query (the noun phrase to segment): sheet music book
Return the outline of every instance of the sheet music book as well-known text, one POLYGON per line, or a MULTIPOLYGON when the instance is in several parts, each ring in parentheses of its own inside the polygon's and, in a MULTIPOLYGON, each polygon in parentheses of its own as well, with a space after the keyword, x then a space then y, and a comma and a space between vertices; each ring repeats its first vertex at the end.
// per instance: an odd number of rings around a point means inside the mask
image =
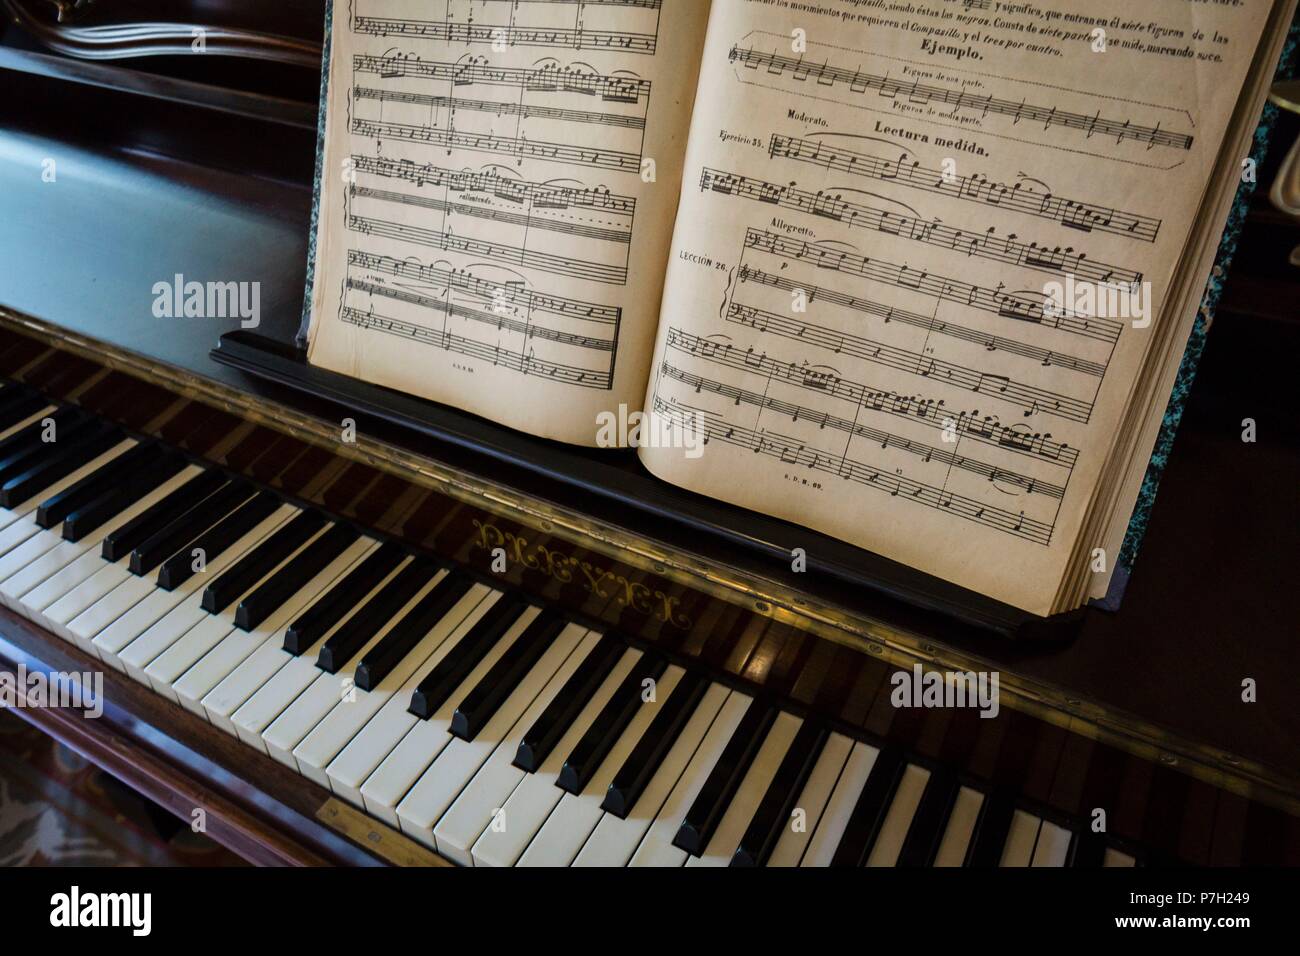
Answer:
POLYGON ((662 481, 823 532, 1037 615, 1054 615, 1106 594, 1197 311, 1296 1, 1067 0, 1059 5, 973 0, 337 0, 332 16, 308 338, 311 364, 465 410, 537 436, 590 447, 636 446, 644 466, 662 481))

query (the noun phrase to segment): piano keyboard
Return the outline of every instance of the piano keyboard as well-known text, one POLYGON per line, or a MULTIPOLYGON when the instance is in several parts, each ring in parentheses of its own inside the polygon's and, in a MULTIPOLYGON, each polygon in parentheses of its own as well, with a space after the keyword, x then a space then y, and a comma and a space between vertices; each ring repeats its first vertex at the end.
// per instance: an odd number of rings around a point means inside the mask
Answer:
POLYGON ((1022 805, 1017 796, 883 741, 874 741, 612 632, 602 633, 473 573, 384 539, 71 406, 56 406, 23 384, 0 388, 0 603, 456 863, 499 866, 1132 866, 1139 855, 1091 834, 1087 824, 1022 805))

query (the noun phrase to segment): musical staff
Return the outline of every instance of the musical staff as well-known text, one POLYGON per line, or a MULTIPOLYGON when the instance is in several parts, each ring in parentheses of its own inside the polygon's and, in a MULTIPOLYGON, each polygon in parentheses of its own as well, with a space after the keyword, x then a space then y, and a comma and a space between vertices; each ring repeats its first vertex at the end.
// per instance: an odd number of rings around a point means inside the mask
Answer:
POLYGON ((542 106, 432 95, 359 87, 353 91, 355 99, 420 106, 436 110, 470 110, 490 113, 499 117, 518 117, 644 129, 645 121, 644 116, 555 108, 542 106))
POLYGON ((569 385, 607 390, 612 387, 612 378, 610 374, 540 359, 528 353, 519 353, 444 330, 439 330, 350 307, 344 307, 339 315, 344 322, 365 329, 370 329, 398 336, 485 361, 526 375, 551 379, 569 385))
POLYGON ((600 228, 559 220, 551 220, 534 216, 530 213, 518 213, 482 207, 471 203, 461 203, 353 185, 349 194, 355 198, 367 198, 464 216, 470 216, 507 226, 517 226, 529 230, 536 228, 573 236, 588 238, 606 242, 629 243, 631 236, 630 224, 620 228, 600 228))
POLYGON ((535 269, 556 274, 622 286, 627 281, 627 267, 587 261, 490 241, 459 236, 449 232, 350 214, 347 221, 350 230, 364 235, 386 237, 448 252, 458 253, 535 269))
POLYGON ((1134 122, 1130 119, 1120 120, 1102 116, 1100 110, 1092 115, 1019 101, 978 94, 916 81, 910 82, 832 65, 828 60, 818 63, 773 52, 769 53, 732 46, 728 60, 750 70, 764 69, 771 76, 789 75, 800 81, 810 79, 829 88, 843 83, 851 93, 862 94, 872 91, 885 98, 905 97, 912 104, 936 103, 956 109, 970 110, 983 117, 990 114, 1011 119, 1014 124, 1022 122, 1041 123, 1045 129, 1056 127, 1082 133, 1088 138, 1098 135, 1114 139, 1117 146, 1128 141, 1147 144, 1148 150, 1157 147, 1189 151, 1194 141, 1192 135, 1134 122))
POLYGON ((438 129, 420 125, 373 121, 355 117, 351 127, 354 134, 378 138, 397 138, 436 146, 575 165, 582 165, 611 170, 634 173, 640 169, 641 154, 594 148, 586 148, 545 141, 533 141, 521 136, 503 136, 438 129))
POLYGON ((398 161, 355 154, 352 158, 354 168, 359 172, 407 181, 419 187, 432 186, 463 192, 485 193, 517 205, 529 205, 537 209, 552 209, 566 211, 577 209, 593 210, 604 214, 631 219, 635 215, 636 203, 634 198, 613 194, 606 188, 574 187, 532 182, 504 176, 494 169, 484 171, 450 170, 431 164, 418 164, 406 159, 398 161))
POLYGON ((662 374, 687 386, 697 393, 707 392, 733 401, 735 405, 747 405, 789 417, 793 423, 802 420, 878 444, 882 449, 894 449, 916 457, 924 464, 935 462, 1019 489, 1026 494, 1039 494, 1060 500, 1064 494, 1064 487, 1011 471, 928 444, 918 442, 887 431, 856 423, 848 419, 691 373, 665 362, 660 366, 662 374))
POLYGON ((358 16, 354 18, 354 29, 357 33, 380 37, 413 37, 444 42, 471 44, 487 44, 502 43, 510 47, 558 47, 576 50, 614 50, 619 52, 654 55, 657 44, 657 9, 654 24, 655 32, 649 33, 594 29, 582 27, 546 27, 517 25, 513 21, 514 7, 511 8, 512 21, 508 23, 453 22, 448 20, 433 20, 358 16))
POLYGON ((1106 364, 1051 350, 1003 336, 922 315, 847 294, 825 287, 800 282, 768 273, 742 263, 738 276, 740 284, 753 283, 794 293, 798 289, 807 295, 809 302, 827 302, 850 310, 882 319, 884 324, 897 323, 977 345, 991 352, 1003 352, 1023 357, 1047 366, 1062 368, 1101 378, 1106 372, 1106 364))
POLYGON ((912 350, 894 347, 868 338, 839 332, 799 319, 791 318, 733 301, 727 308, 726 320, 750 327, 760 332, 772 334, 924 378, 976 393, 1022 408, 1026 416, 1042 413, 1086 424, 1091 418, 1093 403, 1013 380, 1009 376, 989 373, 912 350))
POLYGON ((414 55, 357 55, 354 59, 354 72, 358 74, 376 74, 386 79, 406 77, 443 80, 459 86, 478 84, 509 87, 524 90, 531 94, 546 93, 554 94, 567 93, 598 97, 605 102, 623 104, 638 104, 648 100, 652 88, 649 81, 623 76, 607 76, 554 64, 532 69, 494 67, 489 63, 478 59, 455 63, 427 60, 414 55))
POLYGON ((506 331, 514 332, 532 339, 540 339, 578 348, 612 352, 614 348, 614 341, 600 337, 575 334, 508 317, 504 311, 487 311, 440 301, 436 298, 392 287, 350 278, 346 287, 350 290, 436 310, 440 309, 450 316, 454 316, 506 331))
POLYGON ((905 153, 891 160, 810 139, 774 134, 770 142, 769 157, 788 159, 867 178, 1053 221, 1082 232, 1104 232, 1154 243, 1162 224, 1161 219, 1038 191, 1020 182, 1009 185, 991 180, 983 173, 946 176, 941 170, 925 167, 905 153))
MULTIPOLYGON (((964 437, 998 449, 1015 453, 1072 471, 1078 457, 1076 449, 1054 441, 1051 433, 1031 432, 1021 422, 1014 426, 1004 425, 997 415, 981 415, 980 411, 956 411, 948 409, 945 400, 925 397, 919 394, 905 395, 847 379, 823 366, 813 366, 806 362, 788 362, 673 328, 665 341, 669 348, 710 364, 752 374, 773 381, 781 382, 809 392, 847 402, 860 410, 890 415, 912 424, 920 423, 933 430, 950 430, 955 439, 964 437)), ((823 427, 824 411, 810 410, 801 418, 823 427)))
POLYGON ((700 189, 794 210, 842 223, 850 227, 874 231, 950 250, 969 257, 983 258, 1053 274, 1070 274, 1103 284, 1121 283, 1133 287, 1142 281, 1142 273, 1101 262, 1090 261, 1086 254, 1069 247, 1050 248, 1033 241, 1021 242, 1015 235, 997 236, 992 226, 983 232, 971 232, 947 225, 938 219, 927 220, 847 200, 838 195, 801 189, 795 185, 784 186, 733 173, 705 168, 700 181, 700 189))
POLYGON ((1042 296, 1034 297, 1006 292, 1002 283, 991 289, 885 261, 827 248, 803 240, 787 238, 761 229, 750 228, 746 230, 745 247, 790 260, 803 262, 816 268, 845 273, 925 294, 940 300, 954 302, 1008 319, 1027 322, 1110 344, 1117 343, 1124 324, 1113 320, 1076 315, 1067 311, 1063 314, 1047 314, 1042 296))
MULTIPOLYGON (((745 448, 754 453, 776 458, 789 465, 806 467, 812 471, 833 475, 886 493, 894 497, 948 513, 1045 546, 1051 543, 1053 525, 1017 513, 946 491, 941 488, 891 473, 850 457, 826 451, 777 433, 747 428, 719 416, 704 414, 703 427, 705 439, 745 448)), ((656 395, 652 409, 676 427, 693 428, 699 411, 666 402, 656 395)))
MULTIPOLYGON (((348 254, 348 264, 371 273, 391 276, 438 287, 446 287, 498 305, 502 304, 534 314, 543 311, 556 316, 614 326, 617 330, 622 309, 529 290, 517 283, 499 283, 477 276, 466 270, 417 263, 352 248, 348 254)), ((611 341, 618 339, 616 331, 609 336, 611 341)))
POLYGON ((473 270, 434 266, 351 248, 348 253, 342 309, 352 311, 352 323, 401 335, 420 343, 482 359, 490 358, 494 365, 568 384, 607 389, 611 387, 622 309, 531 290, 519 277, 494 278, 483 272, 497 267, 479 266, 473 270))

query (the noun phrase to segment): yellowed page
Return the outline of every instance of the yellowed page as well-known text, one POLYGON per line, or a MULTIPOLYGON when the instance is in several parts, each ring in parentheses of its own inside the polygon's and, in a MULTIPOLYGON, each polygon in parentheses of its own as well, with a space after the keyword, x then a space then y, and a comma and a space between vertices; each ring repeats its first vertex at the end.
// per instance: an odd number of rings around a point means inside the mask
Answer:
POLYGON ((588 445, 597 444, 597 414, 626 405, 637 410, 644 395, 708 5, 700 0, 337 0, 334 10, 323 181, 309 351, 312 364, 463 409, 539 436, 588 445))
POLYGON ((1023 609, 1050 614, 1144 357, 1171 328, 1161 310, 1270 7, 1171 0, 1093 0, 1041 5, 978 0, 867 4, 845 0, 764 3, 733 0, 713 6, 646 410, 709 439, 704 454, 690 457, 668 442, 641 450, 644 463, 659 476, 682 486, 817 529, 1023 609))

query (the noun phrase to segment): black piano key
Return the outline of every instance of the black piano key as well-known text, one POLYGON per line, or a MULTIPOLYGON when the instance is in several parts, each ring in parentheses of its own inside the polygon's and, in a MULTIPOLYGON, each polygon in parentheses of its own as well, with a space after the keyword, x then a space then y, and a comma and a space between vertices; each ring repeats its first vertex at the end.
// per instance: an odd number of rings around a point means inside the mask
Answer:
POLYGON ((101 554, 106 561, 115 562, 129 554, 141 543, 183 513, 226 484, 226 480, 219 472, 205 471, 197 475, 137 516, 109 533, 103 540, 101 554))
POLYGON ((658 681, 666 669, 668 661, 659 655, 646 653, 627 675, 564 762, 556 782, 557 786, 570 793, 577 794, 583 790, 641 707, 647 706, 643 700, 644 683, 648 680, 658 681))
POLYGON ((517 750, 513 765, 529 773, 536 772, 616 665, 625 650, 622 644, 611 635, 605 634, 566 682, 556 696, 525 734, 517 750))
POLYGON ((865 864, 883 823, 906 765, 902 749, 887 745, 879 754, 851 815, 844 833, 830 864, 836 867, 859 867, 865 864))
POLYGON ((5 453, 4 458, 0 460, 0 486, 57 456, 97 433, 102 426, 98 422, 80 415, 57 426, 58 441, 43 442, 44 427, 39 421, 11 438, 24 438, 20 443, 5 453))
POLYGON ((6 382, 0 388, 0 414, 13 405, 24 400, 39 397, 32 391, 15 382, 6 382))
POLYGON ((0 485, 0 507, 11 508, 33 497, 73 473, 124 440, 120 429, 110 426, 81 433, 70 442, 59 442, 59 449, 51 457, 32 463, 31 467, 0 485))
POLYGON ((280 505, 280 500, 273 494, 261 491, 190 542, 190 546, 176 552, 160 564, 156 583, 161 590, 170 591, 182 585, 195 574, 194 551, 201 550, 205 562, 214 560, 270 516, 280 505))
POLYGON ((345 525, 336 525, 317 538, 251 594, 245 597, 236 610, 234 626, 245 631, 254 630, 280 606, 353 544, 360 537, 357 531, 345 525))
POLYGON ((410 713, 422 719, 427 719, 433 715, 511 627, 528 607, 527 601, 519 595, 508 594, 501 597, 471 629, 469 633, 443 658, 421 682, 414 692, 408 709, 410 713))
POLYGON ((254 496, 256 490, 242 482, 231 482, 173 521, 136 547, 130 555, 128 570, 138 576, 150 573, 164 561, 183 550, 187 557, 192 549, 185 547, 223 519, 233 513, 244 503, 254 496))
POLYGON ((255 548, 204 589, 201 604, 202 608, 210 613, 220 613, 314 535, 325 524, 324 514, 308 509, 292 519, 255 548))
POLYGON ((759 700, 753 700, 682 823, 673 841, 674 846, 696 856, 700 856, 707 845, 777 716, 777 709, 759 700))
POLYGON ((162 455, 154 460, 150 465, 123 478, 110 489, 102 491, 100 495, 67 515, 63 522, 62 535, 68 541, 77 542, 120 514, 176 475, 186 465, 181 456, 165 450, 162 455))
MULTIPOLYGON (((47 450, 58 443, 46 443, 43 439, 46 432, 45 418, 32 423, 0 441, 0 470, 9 468, 28 454, 42 450, 47 450)), ((60 438, 70 430, 90 425, 90 420, 79 409, 63 408, 46 417, 55 424, 55 437, 60 438)))
POLYGON ((388 541, 373 552, 342 581, 336 584, 291 624, 287 630, 283 647, 286 653, 301 655, 327 633, 354 608, 400 564, 407 554, 401 547, 388 541))
POLYGON ((899 867, 931 867, 938 852, 959 787, 955 774, 946 768, 940 768, 932 772, 912 820, 896 863, 899 867))
POLYGON ((1103 834, 1095 833, 1089 828, 1076 831, 1072 839, 1068 862, 1069 867, 1092 868, 1099 868, 1103 866, 1106 849, 1106 842, 1103 834))
POLYGON ((328 673, 335 674, 409 602, 425 587, 438 571, 438 566, 430 560, 417 558, 410 563, 323 643, 315 666, 328 673))
POLYGON ((682 678, 614 777, 603 800, 602 809, 621 819, 627 817, 694 712, 709 686, 709 680, 701 674, 688 673, 682 678))
POLYGON ((732 867, 757 867, 766 865, 792 815, 795 806, 829 736, 827 728, 816 721, 806 720, 791 744, 752 818, 731 861, 732 867))
POLYGON ((993 868, 999 866, 1003 853, 1015 810, 1014 792, 999 788, 986 795, 968 850, 965 863, 966 867, 993 868))
POLYGON ((453 714, 449 732, 466 741, 473 740, 546 651, 568 623, 560 614, 546 609, 534 620, 462 701, 453 714))
POLYGON ((0 408, 0 431, 10 429, 39 411, 49 404, 41 396, 30 393, 25 394, 17 391, 0 408))
POLYGON ((64 521, 67 516, 103 496, 106 492, 129 480, 135 473, 153 468, 163 453, 162 448, 155 443, 144 443, 120 455, 100 469, 44 501, 37 508, 35 522, 39 527, 47 529, 64 521))
POLYGON ((473 586, 473 579, 461 572, 451 571, 369 650, 359 663, 354 676, 354 684, 362 690, 372 691, 451 610, 473 586))

